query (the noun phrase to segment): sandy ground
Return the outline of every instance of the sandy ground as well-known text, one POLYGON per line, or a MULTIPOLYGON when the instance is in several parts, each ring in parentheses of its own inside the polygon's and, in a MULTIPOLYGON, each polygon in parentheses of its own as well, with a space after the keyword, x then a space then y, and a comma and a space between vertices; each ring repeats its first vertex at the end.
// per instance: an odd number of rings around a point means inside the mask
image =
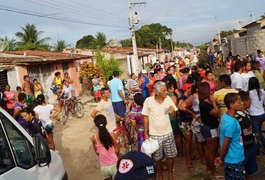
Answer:
MULTIPOLYGON (((84 117, 80 119, 72 118, 64 125, 59 122, 55 123, 54 137, 57 150, 59 151, 64 163, 65 168, 68 174, 70 180, 102 180, 101 174, 99 169, 99 165, 98 158, 93 149, 91 142, 91 136, 96 133, 96 129, 94 126, 92 118, 90 116, 91 111, 95 107, 95 103, 86 103, 85 107, 86 113, 84 117)), ((176 157, 174 167, 174 176, 176 180, 186 180, 193 179, 204 180, 211 179, 209 175, 205 173, 205 166, 201 165, 199 160, 193 161, 195 167, 191 169, 184 168, 185 161, 177 158, 176 157)), ((258 158, 259 160, 259 166, 261 170, 259 174, 256 179, 265 179, 264 168, 265 163, 264 156, 258 158)), ((218 170, 221 174, 223 167, 219 167, 218 170)), ((167 172, 165 170, 165 178, 167 172)), ((84 102, 84 99, 81 100, 84 102)))

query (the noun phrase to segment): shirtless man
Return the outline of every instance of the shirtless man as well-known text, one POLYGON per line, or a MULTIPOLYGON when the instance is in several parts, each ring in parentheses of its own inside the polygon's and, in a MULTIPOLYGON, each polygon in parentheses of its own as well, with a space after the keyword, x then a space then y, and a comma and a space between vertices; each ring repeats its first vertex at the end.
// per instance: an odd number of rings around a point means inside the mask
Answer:
POLYGON ((24 82, 22 86, 22 90, 24 91, 27 96, 27 104, 30 108, 33 104, 33 84, 31 83, 30 82, 29 76, 28 75, 24 75, 23 80, 24 78, 24 82))

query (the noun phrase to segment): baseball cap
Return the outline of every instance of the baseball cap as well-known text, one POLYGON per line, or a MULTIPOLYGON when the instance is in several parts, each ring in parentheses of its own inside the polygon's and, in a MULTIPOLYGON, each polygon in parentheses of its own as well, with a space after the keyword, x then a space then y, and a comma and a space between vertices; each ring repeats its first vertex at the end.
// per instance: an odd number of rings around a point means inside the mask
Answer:
POLYGON ((193 84, 187 83, 182 86, 182 90, 185 91, 193 86, 191 85, 193 84))
POLYGON ((145 154, 141 152, 136 151, 132 151, 127 153, 118 160, 117 167, 117 173, 114 180, 145 180, 149 178, 155 177, 156 173, 154 162, 152 158, 145 154))
POLYGON ((141 72, 144 74, 148 73, 147 72, 144 68, 141 72))

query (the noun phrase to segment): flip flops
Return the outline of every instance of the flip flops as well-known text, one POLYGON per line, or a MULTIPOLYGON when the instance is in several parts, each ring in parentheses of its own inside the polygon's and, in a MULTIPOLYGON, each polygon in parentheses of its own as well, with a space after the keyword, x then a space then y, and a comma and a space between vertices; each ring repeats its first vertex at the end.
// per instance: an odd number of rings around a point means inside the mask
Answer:
POLYGON ((218 175, 214 177, 213 176, 212 180, 225 180, 224 176, 218 175))

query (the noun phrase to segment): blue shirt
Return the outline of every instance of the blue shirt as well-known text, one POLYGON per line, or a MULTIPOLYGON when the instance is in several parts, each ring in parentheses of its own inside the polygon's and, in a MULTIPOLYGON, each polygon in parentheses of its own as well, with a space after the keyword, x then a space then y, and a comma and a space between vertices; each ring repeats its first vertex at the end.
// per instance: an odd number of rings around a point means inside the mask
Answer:
POLYGON ((224 162, 233 164, 242 162, 244 159, 244 152, 243 143, 241 137, 241 130, 240 126, 238 122, 235 118, 230 116, 226 113, 221 117, 220 137, 220 142, 221 146, 223 145, 225 136, 226 137, 231 139, 228 150, 226 156, 225 154, 224 162))
POLYGON ((114 78, 110 81, 109 85, 109 89, 110 87, 111 93, 110 98, 112 102, 119 102, 124 100, 120 97, 120 96, 118 92, 118 90, 122 90, 122 91, 124 95, 124 88, 122 82, 119 78, 114 78))

